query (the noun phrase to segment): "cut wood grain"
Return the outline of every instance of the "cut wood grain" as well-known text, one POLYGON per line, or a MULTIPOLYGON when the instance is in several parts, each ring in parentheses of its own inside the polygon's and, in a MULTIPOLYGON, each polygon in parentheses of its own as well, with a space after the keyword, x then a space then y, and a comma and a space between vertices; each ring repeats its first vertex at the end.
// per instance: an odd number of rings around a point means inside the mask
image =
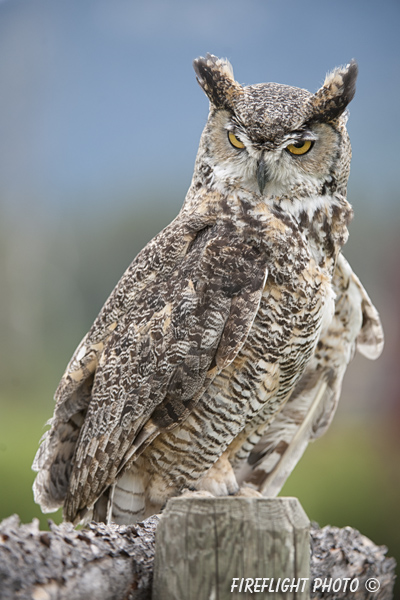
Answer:
POLYGON ((236 600, 262 590, 264 598, 305 600, 309 598, 310 556, 310 523, 298 500, 294 498, 189 498, 171 498, 164 512, 157 530, 157 536, 153 588, 153 600, 209 600, 213 598, 220 600, 236 600), (292 591, 286 589, 289 579, 292 591), (283 580, 288 580, 282 587, 283 580))

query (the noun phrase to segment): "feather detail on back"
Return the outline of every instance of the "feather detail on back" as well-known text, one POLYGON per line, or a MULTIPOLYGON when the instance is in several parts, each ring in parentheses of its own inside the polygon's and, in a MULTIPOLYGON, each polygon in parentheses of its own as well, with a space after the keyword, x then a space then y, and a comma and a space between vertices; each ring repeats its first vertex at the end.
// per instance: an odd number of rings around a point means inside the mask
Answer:
POLYGON ((340 253, 333 278, 333 287, 336 294, 334 317, 328 329, 322 333, 314 354, 310 362, 288 401, 275 418, 250 454, 246 462, 239 467, 236 474, 239 483, 248 483, 255 487, 266 496, 273 496, 277 495, 304 452, 309 442, 321 436, 327 430, 335 414, 341 390, 344 373, 356 349, 369 358, 377 359, 383 348, 383 333, 378 314, 361 283, 344 257, 340 253))
POLYGON ((354 283, 357 287, 361 295, 362 303, 363 322, 362 327, 356 339, 356 348, 362 355, 371 360, 375 360, 381 355, 384 345, 384 337, 381 323, 377 309, 372 303, 365 289, 353 271, 352 278, 354 283))

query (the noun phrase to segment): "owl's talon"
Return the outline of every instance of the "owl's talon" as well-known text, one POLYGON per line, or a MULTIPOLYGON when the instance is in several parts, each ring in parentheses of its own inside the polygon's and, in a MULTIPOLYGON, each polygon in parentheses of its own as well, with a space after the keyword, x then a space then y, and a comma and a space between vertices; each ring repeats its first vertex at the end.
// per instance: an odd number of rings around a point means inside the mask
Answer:
POLYGON ((184 490, 180 496, 181 498, 183 497, 188 498, 192 497, 203 498, 215 498, 215 496, 209 492, 204 490, 198 490, 194 491, 188 490, 184 490))
POLYGON ((235 495, 237 497, 252 497, 263 498, 264 496, 259 492, 253 488, 252 488, 248 486, 242 486, 239 490, 235 495))

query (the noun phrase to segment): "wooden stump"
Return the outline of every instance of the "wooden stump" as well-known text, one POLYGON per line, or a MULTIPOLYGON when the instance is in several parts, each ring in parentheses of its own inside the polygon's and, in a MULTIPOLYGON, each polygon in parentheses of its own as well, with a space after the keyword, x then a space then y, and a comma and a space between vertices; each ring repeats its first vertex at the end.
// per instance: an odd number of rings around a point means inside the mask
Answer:
MULTIPOLYGON (((37 518, 32 523, 20 525, 18 516, 14 515, 0 523, 0 600, 9 600, 151 600, 156 531, 160 521, 160 516, 152 516, 142 523, 129 526, 91 522, 84 530, 74 530, 71 524, 65 523, 56 525, 50 521, 50 531, 40 531, 37 518)), ((383 546, 379 547, 356 530, 349 527, 341 529, 329 526, 320 529, 315 524, 311 526, 311 547, 310 584, 313 590, 310 598, 327 600, 393 600, 396 560, 386 557, 387 549, 383 546), (372 581, 379 582, 379 590, 371 593, 366 592, 372 581), (338 593, 337 582, 341 579, 343 584, 338 593), (349 589, 355 584, 358 589, 354 593, 349 589)), ((252 598, 265 598, 267 593, 245 592, 237 589, 229 597, 252 598)), ((165 599, 164 590, 159 588, 164 584, 158 582, 157 600, 165 599)), ((180 544, 179 538, 186 535, 185 524, 173 543, 180 544)), ((157 569, 163 574, 162 562, 157 569)), ((214 540, 216 529, 211 534, 214 540)))
POLYGON ((254 593, 262 592, 262 598, 278 600, 289 599, 304 600, 309 599, 310 531, 310 523, 297 498, 250 498, 240 497, 218 498, 194 498, 173 498, 168 502, 157 530, 152 600, 234 600, 254 597, 254 593))

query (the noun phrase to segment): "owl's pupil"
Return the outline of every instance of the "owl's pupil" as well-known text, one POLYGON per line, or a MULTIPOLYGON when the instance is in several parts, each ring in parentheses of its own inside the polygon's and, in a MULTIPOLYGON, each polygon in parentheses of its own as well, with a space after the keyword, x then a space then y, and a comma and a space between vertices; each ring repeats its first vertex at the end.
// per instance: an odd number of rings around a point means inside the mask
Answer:
POLYGON ((296 148, 300 148, 304 146, 305 142, 303 141, 300 141, 293 143, 293 146, 296 148))

